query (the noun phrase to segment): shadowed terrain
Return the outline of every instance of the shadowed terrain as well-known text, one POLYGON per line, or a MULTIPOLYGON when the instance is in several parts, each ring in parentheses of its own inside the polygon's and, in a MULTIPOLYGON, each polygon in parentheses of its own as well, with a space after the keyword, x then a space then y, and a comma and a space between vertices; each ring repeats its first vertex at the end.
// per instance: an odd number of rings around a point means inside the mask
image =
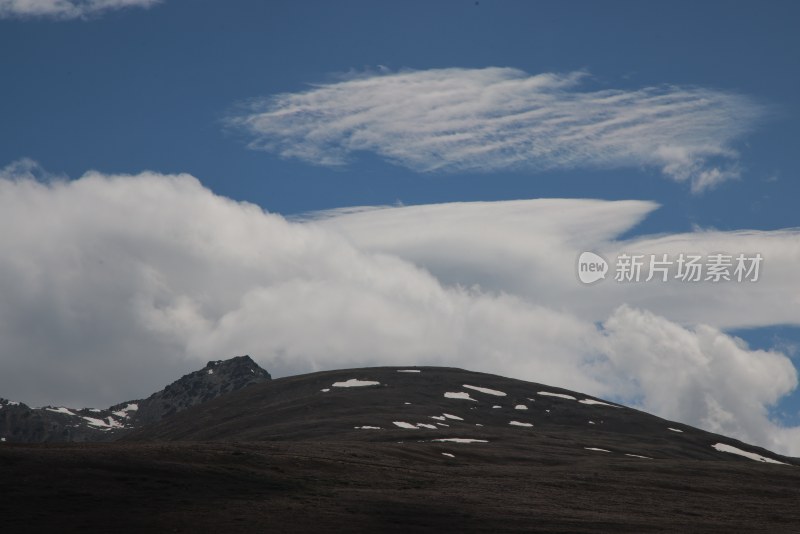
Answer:
POLYGON ((564 389, 457 369, 420 367, 404 373, 405 368, 374 368, 323 372, 268 381, 226 394, 129 433, 115 443, 9 444, 0 445, 0 512, 11 533, 58 527, 59 531, 265 532, 345 531, 650 532, 792 532, 800 522, 800 462, 753 446, 564 389))

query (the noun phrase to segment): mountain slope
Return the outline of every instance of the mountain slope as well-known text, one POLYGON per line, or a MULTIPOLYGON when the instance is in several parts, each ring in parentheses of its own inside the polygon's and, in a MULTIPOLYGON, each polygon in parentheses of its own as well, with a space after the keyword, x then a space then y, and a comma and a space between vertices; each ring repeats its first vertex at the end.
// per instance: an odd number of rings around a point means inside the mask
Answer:
POLYGON ((220 396, 133 431, 114 443, 0 444, 0 516, 7 531, 97 531, 132 532, 589 532, 796 532, 800 519, 800 472, 798 460, 574 392, 518 380, 448 368, 385 368, 323 372, 268 381, 220 396))
POLYGON ((681 458, 750 461, 743 453, 760 456, 766 462, 796 463, 796 459, 786 458, 761 448, 579 393, 536 383, 450 368, 421 367, 412 369, 385 367, 330 371, 277 379, 222 397, 165 421, 129 434, 123 439, 143 441, 160 440, 209 441, 309 440, 387 442, 403 441, 449 443, 435 440, 479 440, 488 447, 508 447, 526 449, 532 446, 566 446, 576 454, 597 453, 644 456, 651 458, 681 458))
POLYGON ((248 356, 240 356, 226 360, 210 361, 204 368, 186 375, 145 399, 126 401, 105 409, 89 408, 78 409, 48 406, 41 408, 32 408, 24 404, 0 399, 0 441, 23 443, 111 441, 132 430, 161 420, 185 409, 248 386, 270 380, 270 374, 261 368, 248 356))

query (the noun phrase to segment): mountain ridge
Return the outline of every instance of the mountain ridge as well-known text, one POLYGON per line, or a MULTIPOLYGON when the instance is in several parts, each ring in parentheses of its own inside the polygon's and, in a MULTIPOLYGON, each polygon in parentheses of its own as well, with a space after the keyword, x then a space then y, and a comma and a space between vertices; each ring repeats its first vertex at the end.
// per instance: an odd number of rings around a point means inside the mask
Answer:
POLYGON ((203 368, 184 375, 160 390, 143 399, 137 399, 121 402, 104 409, 94 408, 77 409, 60 406, 48 406, 33 408, 22 402, 15 402, 0 398, 0 441, 25 443, 114 441, 124 434, 145 425, 154 423, 190 407, 242 388, 271 379, 271 375, 251 359, 248 354, 224 360, 209 361, 203 368))

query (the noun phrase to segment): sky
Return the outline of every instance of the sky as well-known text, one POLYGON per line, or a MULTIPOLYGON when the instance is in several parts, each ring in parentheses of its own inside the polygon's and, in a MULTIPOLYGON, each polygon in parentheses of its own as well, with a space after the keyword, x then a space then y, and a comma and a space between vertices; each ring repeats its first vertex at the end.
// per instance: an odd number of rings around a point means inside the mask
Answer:
POLYGON ((800 7, 794 2, 405 1, 0 0, 0 331, 0 396, 34 405, 103 406, 147 395, 210 360, 248 353, 276 377, 327 369, 373 365, 449 365, 565 387, 635 406, 653 413, 800 457, 800 396, 796 374, 800 355, 800 242, 796 148, 800 137, 800 7), (615 279, 626 254, 671 261, 667 281, 615 279), (729 280, 679 278, 677 258, 699 255, 706 269, 714 254, 730 257, 729 280), (586 285, 579 278, 581 252, 593 252, 607 262, 605 277, 586 285), (759 257, 758 272, 735 272, 739 255, 747 268, 759 257))

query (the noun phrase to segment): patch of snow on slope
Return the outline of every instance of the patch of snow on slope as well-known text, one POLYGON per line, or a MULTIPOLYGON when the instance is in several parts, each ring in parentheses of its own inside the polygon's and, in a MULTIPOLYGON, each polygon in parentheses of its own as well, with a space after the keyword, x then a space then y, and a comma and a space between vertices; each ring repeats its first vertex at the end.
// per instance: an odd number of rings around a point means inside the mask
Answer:
POLYGON ((668 430, 679 433, 683 433, 683 431, 679 429, 668 427, 668 430))
POLYGON ((447 418, 443 416, 431 416, 431 418, 432 418, 439 421, 443 421, 447 418))
POLYGON ((438 438, 431 441, 438 442, 443 442, 464 443, 487 443, 488 440, 475 439, 467 438, 438 438))
POLYGON ((650 457, 639 455, 626 453, 625 456, 633 457, 637 458, 646 459, 653 459, 650 457))
POLYGON ((533 424, 523 422, 515 421, 511 421, 510 420, 509 425, 515 426, 528 427, 533 427, 533 424))
POLYGON ((65 407, 51 408, 47 407, 46 410, 49 411, 56 413, 59 413, 72 416, 78 415, 74 413, 65 407))
POLYGON ((444 393, 444 398, 455 399, 468 400, 476 402, 478 401, 470 397, 469 393, 465 392, 448 392, 444 393))
POLYGON ((587 450, 602 452, 610 453, 611 451, 599 448, 591 447, 583 447, 587 450))
POLYGON ((423 423, 417 423, 417 427, 420 428, 436 429, 437 428, 435 425, 423 423))
POLYGON ((398 427, 406 429, 417 429, 417 426, 406 422, 396 421, 392 423, 398 427))
POLYGON ((494 409, 498 409, 503 407, 500 405, 493 405, 492 408, 494 409))
POLYGON ((118 417, 125 418, 129 416, 128 412, 133 411, 138 411, 138 404, 130 403, 124 408, 118 411, 112 413, 118 417))
POLYGON ((454 458, 454 455, 450 453, 443 453, 445 452, 441 453, 442 455, 447 457, 454 458))
POLYGON ((214 373, 212 369, 209 369, 207 372, 208 375, 213 375, 214 373))
POLYGON ((331 390, 328 388, 324 388, 319 391, 323 392, 328 392, 331 390))
POLYGON ((618 406, 608 403, 592 399, 583 399, 579 401, 580 403, 588 405, 599 405, 608 406, 616 408, 620 408, 620 406, 618 406))
POLYGON ((711 446, 721 452, 725 452, 742 456, 760 462, 787 465, 786 463, 754 453, 742 450, 727 444, 721 443, 717 443, 711 446))
POLYGON ((355 429, 364 429, 377 430, 381 429, 381 427, 373 426, 356 426, 355 429))
POLYGON ((463 421, 464 419, 458 416, 446 413, 441 414, 446 418, 449 419, 463 421))
POLYGON ((463 387, 477 391, 483 393, 496 396, 506 396, 506 393, 497 390, 486 388, 475 386, 464 384, 463 387))
POLYGON ((520 404, 519 404, 515 406, 515 410, 526 410, 528 409, 526 405, 520 404))
POLYGON ((577 400, 575 397, 570 395, 558 393, 544 391, 540 391, 536 394, 543 396, 548 396, 562 398, 570 400, 577 400))
POLYGON ((380 383, 376 381, 361 380, 353 378, 355 379, 350 379, 344 382, 336 382, 331 385, 334 387, 358 387, 373 386, 380 385, 380 383))
POLYGON ((108 417, 106 421, 99 419, 84 416, 83 419, 87 421, 90 426, 98 427, 104 430, 109 430, 112 428, 122 428, 123 426, 112 418, 108 417))
POLYGON ((402 373, 420 373, 421 371, 422 370, 414 369, 400 369, 396 371, 402 373))

